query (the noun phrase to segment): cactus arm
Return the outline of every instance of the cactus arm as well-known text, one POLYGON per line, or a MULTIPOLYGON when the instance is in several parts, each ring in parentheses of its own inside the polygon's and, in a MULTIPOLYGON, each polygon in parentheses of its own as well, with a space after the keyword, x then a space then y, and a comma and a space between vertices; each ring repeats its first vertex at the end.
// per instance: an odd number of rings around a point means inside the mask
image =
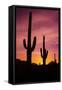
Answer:
POLYGON ((34 37, 33 44, 31 50, 32 52, 35 48, 36 42, 36 37, 34 37))
POLYGON ((23 41, 24 48, 25 47, 27 50, 26 42, 25 38, 23 41))
POLYGON ((48 49, 46 52, 47 56, 48 54, 48 49))
POLYGON ((45 58, 47 58, 48 52, 49 51, 45 49, 45 58))

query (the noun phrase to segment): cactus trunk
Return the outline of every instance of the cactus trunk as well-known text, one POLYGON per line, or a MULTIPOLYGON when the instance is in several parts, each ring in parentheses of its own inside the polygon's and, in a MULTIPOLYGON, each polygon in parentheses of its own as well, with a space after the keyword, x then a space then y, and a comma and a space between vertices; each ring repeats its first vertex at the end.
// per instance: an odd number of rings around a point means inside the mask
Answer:
POLYGON ((48 54, 48 51, 45 49, 45 36, 43 36, 43 49, 41 47, 40 52, 41 52, 41 57, 43 58, 43 65, 46 65, 46 59, 48 54), (43 50, 43 51, 42 51, 43 50))
POLYGON ((28 32, 28 43, 27 56, 27 62, 31 62, 31 54, 32 56, 31 49, 31 28, 32 20, 31 22, 32 18, 32 13, 30 11, 29 19, 28 32))
MULTIPOLYGON (((45 37, 43 35, 43 54, 44 56, 45 52, 45 37)), ((43 65, 44 64, 45 66, 46 62, 46 59, 44 57, 43 55, 43 65)))
POLYGON ((36 43, 36 37, 34 37, 33 44, 31 47, 31 33, 32 21, 32 13, 30 11, 29 16, 29 20, 28 31, 28 35, 27 46, 26 44, 26 40, 24 38, 23 43, 23 44, 25 48, 27 51, 27 62, 30 63, 31 63, 32 58, 31 60, 32 56, 32 51, 34 50, 36 43))

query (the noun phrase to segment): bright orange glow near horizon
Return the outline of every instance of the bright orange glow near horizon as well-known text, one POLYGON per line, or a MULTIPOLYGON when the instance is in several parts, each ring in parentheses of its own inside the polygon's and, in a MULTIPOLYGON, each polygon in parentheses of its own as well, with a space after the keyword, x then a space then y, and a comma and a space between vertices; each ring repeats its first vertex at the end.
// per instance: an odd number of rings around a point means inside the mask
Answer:
MULTIPOLYGON (((37 65, 42 64, 43 64, 43 60, 41 56, 37 54, 32 54, 32 63, 39 64, 37 65)), ((54 61, 54 57, 52 53, 53 59, 52 57, 48 55, 47 59, 46 60, 46 64, 48 64, 53 61, 54 61)), ((25 54, 22 54, 17 57, 17 58, 22 60, 20 61, 26 61, 26 57, 27 58, 25 54)), ((56 62, 58 63, 58 58, 56 58, 56 62)))
POLYGON ((59 54, 58 48, 59 44, 58 40, 59 36, 58 34, 59 28, 59 21, 58 21, 59 19, 58 14, 59 16, 59 12, 58 10, 54 10, 40 9, 36 9, 20 8, 16 8, 16 59, 20 59, 22 61, 26 61, 27 55, 26 57, 27 53, 26 55, 27 50, 25 49, 23 44, 23 40, 26 39, 26 44, 27 44, 28 26, 29 16, 29 12, 32 11, 32 24, 31 39, 32 39, 31 41, 31 45, 32 47, 34 37, 36 36, 36 45, 34 51, 32 53, 32 63, 35 63, 39 65, 39 64, 43 64, 43 62, 40 52, 40 48, 43 48, 43 35, 45 35, 45 46, 47 51, 48 49, 48 55, 46 60, 46 64, 50 63, 50 62, 54 61, 54 52, 56 55, 56 60, 57 64, 59 62, 58 57, 58 52, 59 54))

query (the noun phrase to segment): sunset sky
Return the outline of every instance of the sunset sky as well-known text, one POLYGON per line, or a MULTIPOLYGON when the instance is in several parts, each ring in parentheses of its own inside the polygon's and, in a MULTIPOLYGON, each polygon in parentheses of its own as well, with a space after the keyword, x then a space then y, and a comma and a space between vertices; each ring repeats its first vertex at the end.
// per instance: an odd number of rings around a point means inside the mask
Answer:
POLYGON ((43 46, 43 35, 45 35, 46 49, 47 51, 48 49, 48 54, 47 58, 46 63, 47 64, 52 61, 54 61, 54 52, 56 55, 56 59, 58 63, 58 33, 59 29, 58 31, 59 26, 58 28, 59 20, 58 22, 59 18, 58 20, 59 11, 57 10, 40 9, 35 9, 23 8, 16 8, 16 59, 19 59, 23 61, 24 60, 25 62, 27 57, 26 54, 26 49, 25 49, 23 44, 23 40, 26 39, 27 42, 28 37, 27 39, 28 31, 28 25, 29 21, 28 23, 29 17, 29 13, 31 10, 32 14, 32 32, 31 36, 32 40, 31 44, 33 43, 33 39, 35 35, 36 37, 36 45, 34 51, 32 53, 32 63, 36 63, 37 64, 41 63, 41 64, 43 63, 42 58, 40 52, 40 48, 44 47, 43 46))

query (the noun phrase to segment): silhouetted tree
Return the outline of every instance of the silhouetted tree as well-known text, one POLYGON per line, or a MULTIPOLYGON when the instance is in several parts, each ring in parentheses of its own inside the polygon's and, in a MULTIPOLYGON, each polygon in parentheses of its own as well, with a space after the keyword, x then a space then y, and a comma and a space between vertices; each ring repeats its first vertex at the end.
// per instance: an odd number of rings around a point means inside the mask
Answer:
POLYGON ((27 43, 26 45, 26 40, 24 38, 23 43, 23 44, 25 48, 26 50, 27 48, 27 62, 30 63, 31 63, 32 51, 34 50, 36 43, 36 37, 34 37, 33 43, 31 47, 31 31, 32 19, 32 13, 30 11, 29 15, 29 19, 28 32, 28 38, 27 43))
POLYGON ((47 64, 46 63, 46 59, 48 54, 48 52, 45 48, 45 36, 43 36, 43 48, 44 49, 40 48, 41 57, 43 58, 43 65, 47 64), (43 53, 42 51, 43 49, 43 53))

